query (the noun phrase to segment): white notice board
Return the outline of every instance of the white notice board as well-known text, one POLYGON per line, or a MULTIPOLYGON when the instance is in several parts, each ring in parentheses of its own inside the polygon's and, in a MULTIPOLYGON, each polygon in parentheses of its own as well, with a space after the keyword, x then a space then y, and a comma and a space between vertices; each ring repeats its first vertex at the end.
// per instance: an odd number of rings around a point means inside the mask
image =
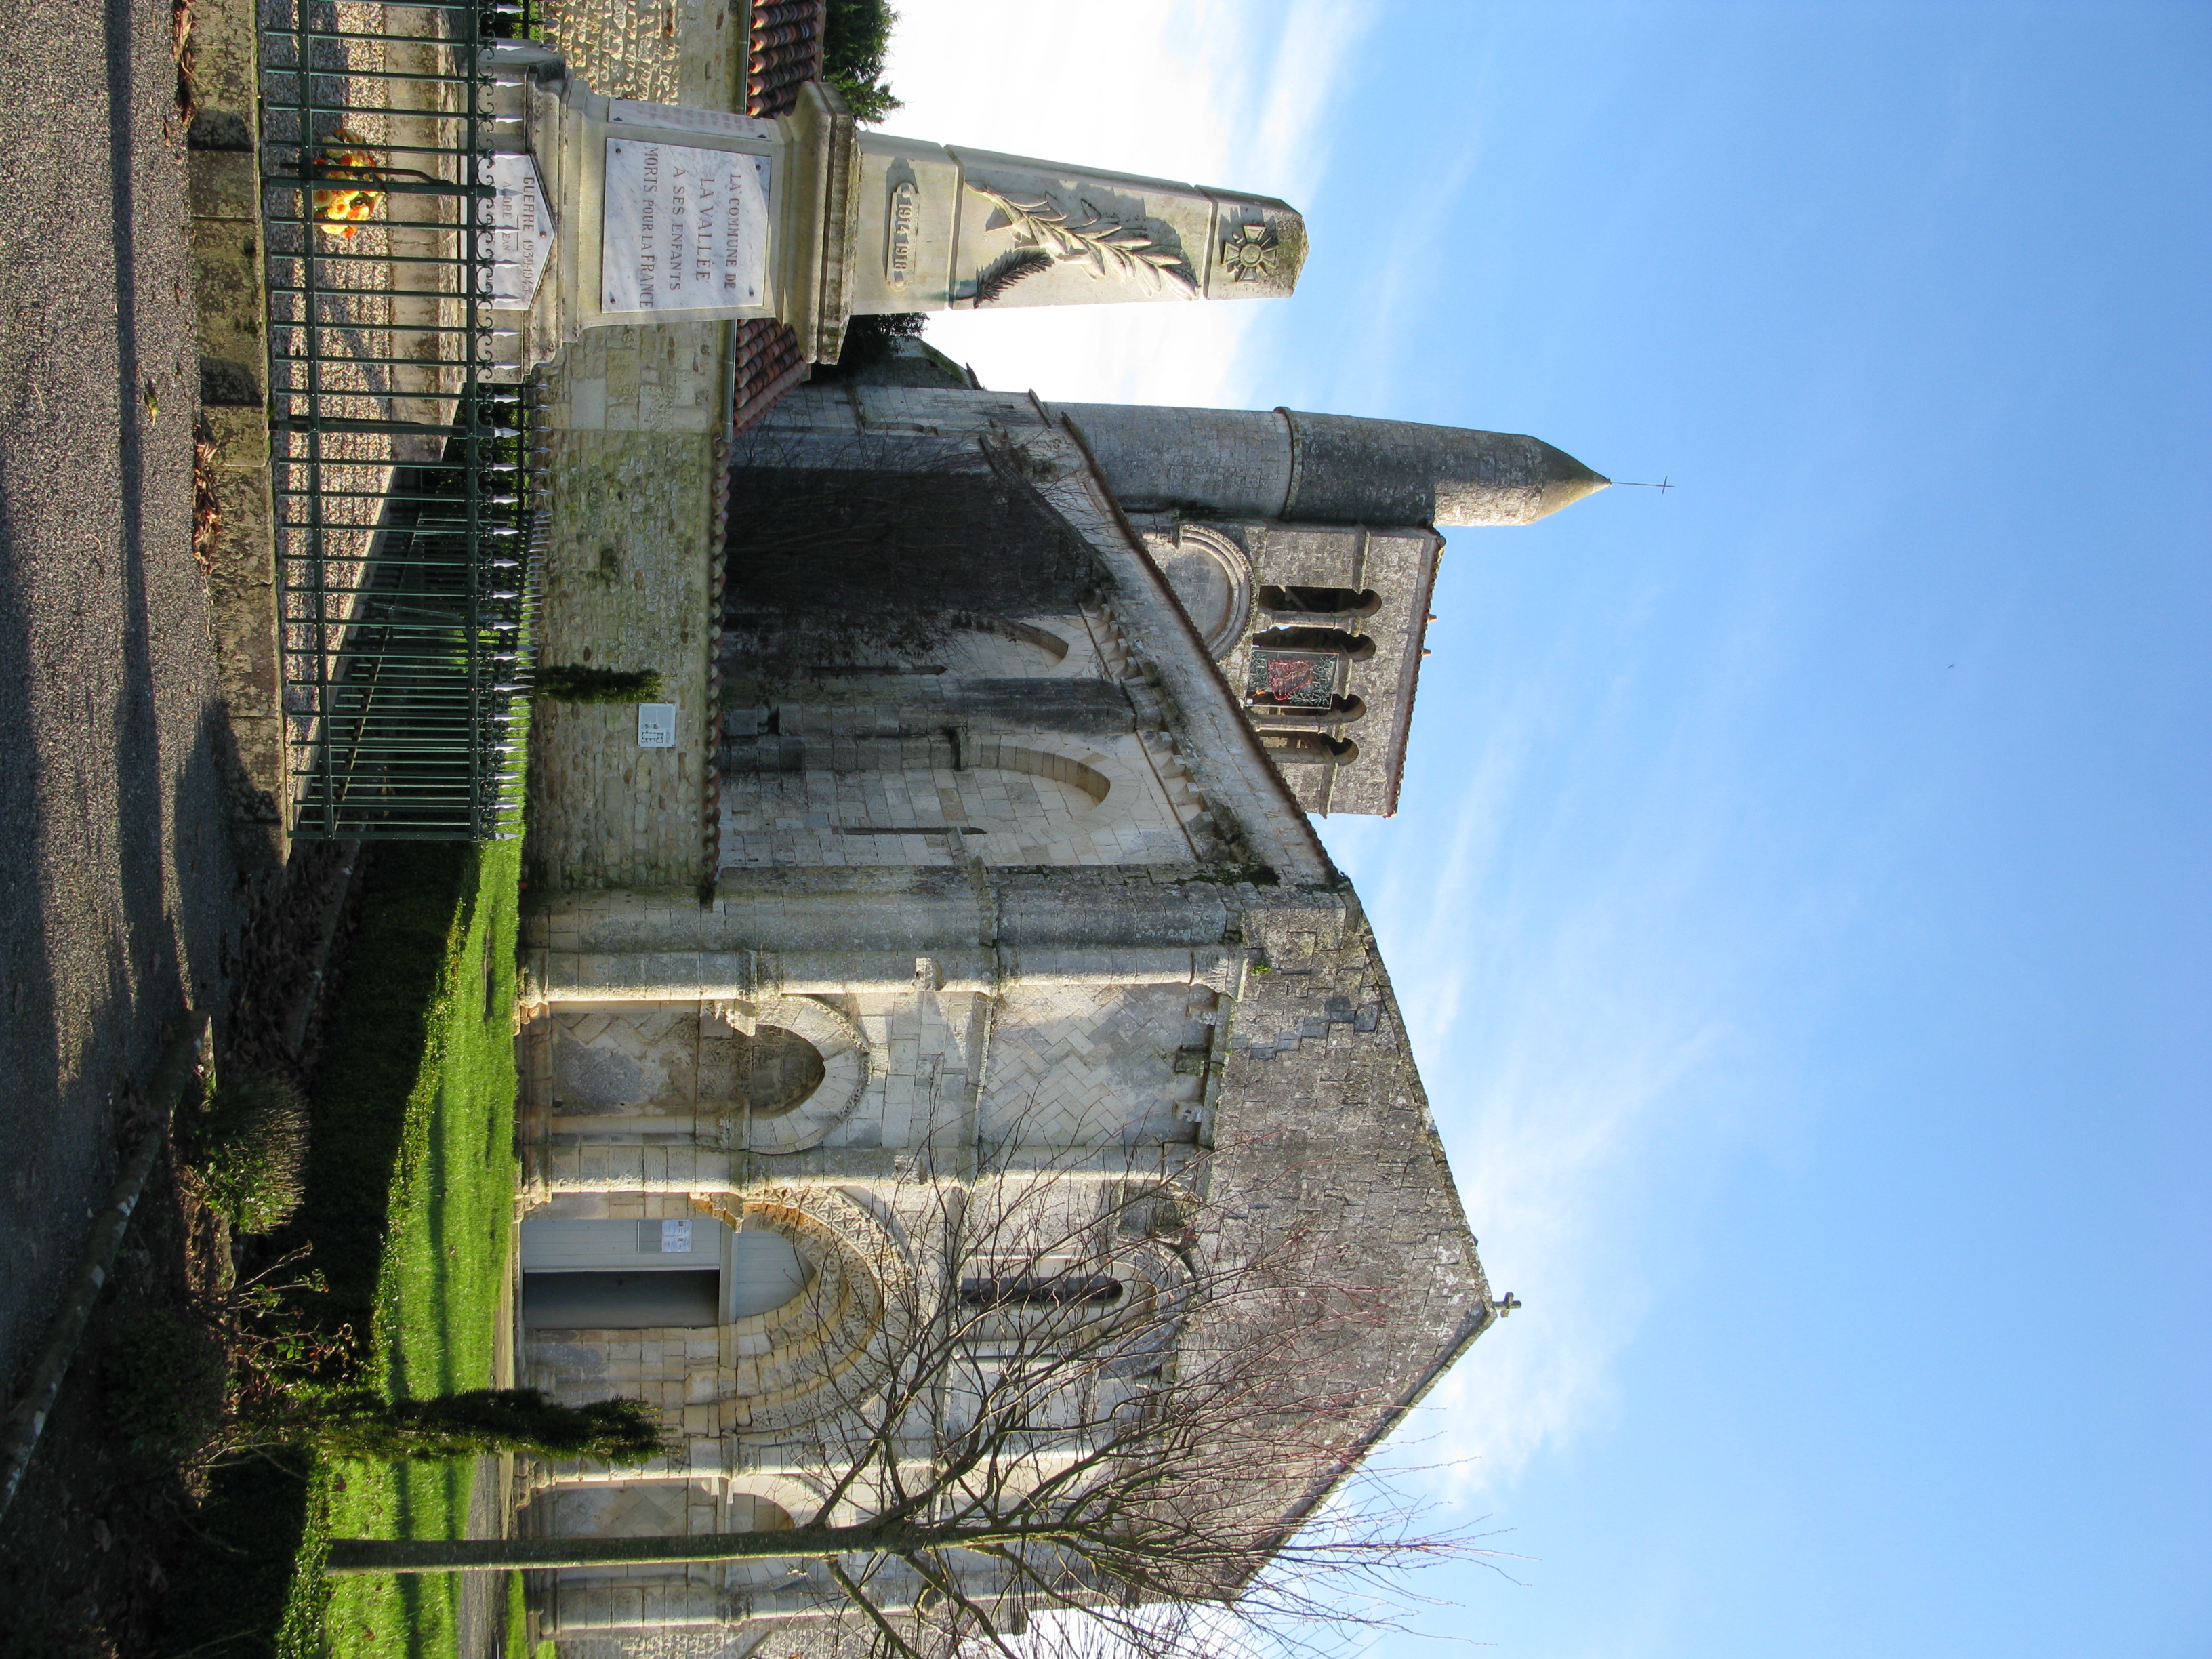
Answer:
POLYGON ((611 137, 606 142, 601 306, 605 312, 666 312, 758 307, 763 303, 768 273, 770 161, 767 156, 611 137))
POLYGON ((638 741, 641 748, 672 748, 676 745, 677 705, 664 703, 642 703, 637 705, 638 741))

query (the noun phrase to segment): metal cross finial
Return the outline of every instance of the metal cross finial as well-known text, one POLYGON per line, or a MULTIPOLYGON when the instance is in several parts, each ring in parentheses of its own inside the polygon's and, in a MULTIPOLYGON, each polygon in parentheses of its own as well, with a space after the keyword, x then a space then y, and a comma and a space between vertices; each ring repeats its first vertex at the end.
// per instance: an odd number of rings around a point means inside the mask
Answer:
POLYGON ((1662 480, 1656 483, 1616 480, 1611 481, 1616 485, 1624 485, 1627 487, 1654 488, 1663 494, 1672 489, 1670 477, 1662 476, 1662 480))

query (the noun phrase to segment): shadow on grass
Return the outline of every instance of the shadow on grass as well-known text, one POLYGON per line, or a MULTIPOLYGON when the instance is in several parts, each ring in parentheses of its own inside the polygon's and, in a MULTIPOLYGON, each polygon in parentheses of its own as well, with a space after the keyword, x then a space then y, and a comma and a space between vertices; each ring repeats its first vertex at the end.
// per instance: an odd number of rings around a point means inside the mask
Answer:
MULTIPOLYGON (((370 851, 364 872, 361 922, 329 1022, 320 1065, 308 1091, 312 1133, 303 1205, 272 1242, 277 1252, 309 1246, 308 1266, 324 1274, 328 1293, 303 1300, 302 1315, 328 1332, 350 1327, 356 1366, 374 1381, 380 1368, 370 1349, 392 1194, 422 1154, 428 1113, 413 1108, 436 1082, 437 1042, 453 979, 448 965, 468 923, 478 853, 469 845, 383 843, 370 851)), ((284 1624, 295 1570, 319 1571, 322 1550, 311 1532, 311 1460, 302 1453, 252 1459, 217 1469, 169 1572, 159 1654, 222 1659, 319 1651, 322 1632, 284 1624)))
POLYGON ((325 1275, 329 1292, 309 1304, 306 1311, 326 1329, 351 1327, 357 1353, 368 1359, 393 1192, 404 1170, 420 1160, 428 1114, 410 1110, 422 1091, 434 1087, 435 1047, 450 994, 448 961, 467 924, 477 850, 462 843, 383 843, 374 848, 366 878, 361 930, 352 945, 348 978, 326 1028, 321 1062, 311 1094, 313 1115, 305 1204, 277 1243, 282 1249, 311 1245, 310 1265, 325 1275))
POLYGON ((169 1656, 191 1653, 231 1656, 274 1655, 307 1526, 311 1459, 296 1451, 233 1464, 215 1471, 208 1494, 164 1568, 170 1582, 162 1606, 163 1627, 155 1651, 169 1656))
MULTIPOLYGON (((436 1006, 435 1066, 415 1093, 394 1176, 374 1297, 372 1359, 391 1393, 429 1395, 490 1382, 514 1213, 513 1112, 516 1089, 513 1025, 520 849, 510 842, 476 848, 449 936, 445 981, 436 1006)), ((487 1589, 451 1577, 373 1575, 320 1585, 296 1583, 291 1622, 303 1628, 314 1601, 329 1659, 393 1659, 453 1652, 466 1626, 471 1650, 495 1626, 487 1589)), ((408 1463, 321 1471, 314 1486, 335 1535, 441 1539, 466 1534, 473 1470, 465 1464, 408 1463)))

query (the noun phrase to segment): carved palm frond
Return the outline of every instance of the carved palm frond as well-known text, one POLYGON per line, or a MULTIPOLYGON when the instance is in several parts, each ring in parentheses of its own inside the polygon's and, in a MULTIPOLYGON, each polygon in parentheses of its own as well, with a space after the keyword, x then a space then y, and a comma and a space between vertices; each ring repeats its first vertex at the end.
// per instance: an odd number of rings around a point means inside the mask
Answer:
POLYGON ((1053 268, 1057 262, 1053 255, 1038 247, 1024 247, 1012 250, 993 262, 978 277, 974 298, 978 306, 995 301, 1020 280, 1053 268))
POLYGON ((1099 214, 1088 202, 1080 204, 1090 216, 1078 223, 1044 197, 1031 200, 1010 197, 980 185, 971 186, 1005 215, 1014 229, 1060 261, 1088 263, 1099 277, 1143 276, 1156 285, 1168 282, 1194 295, 1198 287, 1183 255, 1159 246, 1147 235, 1099 214))

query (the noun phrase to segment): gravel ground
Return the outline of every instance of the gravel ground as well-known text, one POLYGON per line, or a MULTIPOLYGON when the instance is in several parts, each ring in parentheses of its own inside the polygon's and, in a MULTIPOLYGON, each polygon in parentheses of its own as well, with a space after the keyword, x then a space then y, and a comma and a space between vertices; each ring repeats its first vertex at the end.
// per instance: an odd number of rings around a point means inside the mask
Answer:
POLYGON ((120 1102, 187 1002, 221 1006, 228 942, 246 907, 226 820, 225 723, 217 701, 205 597, 189 545, 196 386, 183 149, 173 104, 170 0, 15 0, 0 30, 0 729, 9 747, 0 774, 0 1389, 10 1394, 86 1234, 88 1209, 112 1174, 120 1102))

